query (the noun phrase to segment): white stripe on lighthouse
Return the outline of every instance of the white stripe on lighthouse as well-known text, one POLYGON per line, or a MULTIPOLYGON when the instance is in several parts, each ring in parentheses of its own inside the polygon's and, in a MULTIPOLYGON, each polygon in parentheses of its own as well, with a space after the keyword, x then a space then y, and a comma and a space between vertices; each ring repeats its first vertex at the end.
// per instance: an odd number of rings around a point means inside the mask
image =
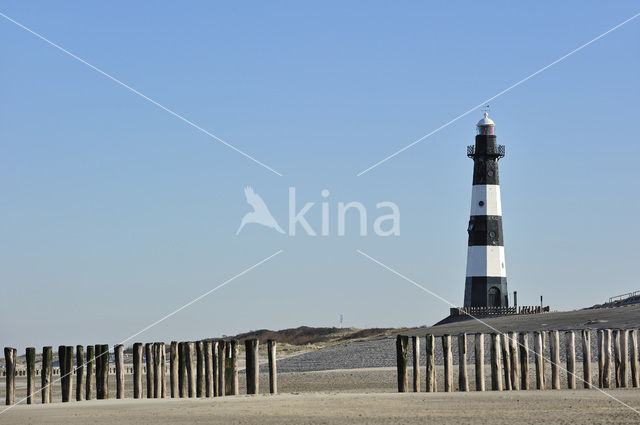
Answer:
POLYGON ((471 216, 482 215, 502 216, 500 189, 500 185, 474 185, 472 188, 471 216))
POLYGON ((500 246, 469 246, 468 249, 466 277, 506 277, 505 258, 504 247, 500 246))

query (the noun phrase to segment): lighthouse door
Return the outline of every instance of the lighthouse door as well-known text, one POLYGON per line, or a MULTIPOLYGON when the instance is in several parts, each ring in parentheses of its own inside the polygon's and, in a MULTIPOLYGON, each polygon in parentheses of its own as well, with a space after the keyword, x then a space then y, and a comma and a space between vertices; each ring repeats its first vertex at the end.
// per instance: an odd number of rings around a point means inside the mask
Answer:
POLYGON ((494 286, 489 289, 488 294, 488 306, 491 307, 500 307, 501 305, 501 298, 500 289, 494 286))

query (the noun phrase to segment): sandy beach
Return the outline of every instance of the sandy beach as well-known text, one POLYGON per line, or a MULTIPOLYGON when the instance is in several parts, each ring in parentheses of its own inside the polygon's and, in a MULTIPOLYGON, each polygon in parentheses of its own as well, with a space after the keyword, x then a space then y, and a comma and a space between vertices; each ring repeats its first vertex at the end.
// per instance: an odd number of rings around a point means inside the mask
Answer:
MULTIPOLYGON (((19 425, 34 424, 134 424, 151 423, 160 424, 201 423, 218 424, 354 424, 358 423, 377 424, 420 424, 429 422, 441 424, 507 424, 542 423, 625 424, 638 423, 640 415, 595 390, 573 391, 549 391, 462 393, 313 393, 227 397, 214 399, 112 400, 29 406, 17 406, 0 415, 0 423, 19 425)), ((609 394, 637 409, 640 409, 640 393, 636 390, 610 390, 609 394)))

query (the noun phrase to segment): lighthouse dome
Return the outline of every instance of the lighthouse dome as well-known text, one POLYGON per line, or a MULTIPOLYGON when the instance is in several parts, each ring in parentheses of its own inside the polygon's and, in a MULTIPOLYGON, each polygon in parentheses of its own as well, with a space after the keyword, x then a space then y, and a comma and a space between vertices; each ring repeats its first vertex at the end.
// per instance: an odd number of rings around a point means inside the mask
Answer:
POLYGON ((489 126, 493 126, 495 125, 493 121, 488 117, 488 113, 486 112, 485 111, 483 119, 480 120, 477 124, 478 127, 489 126))

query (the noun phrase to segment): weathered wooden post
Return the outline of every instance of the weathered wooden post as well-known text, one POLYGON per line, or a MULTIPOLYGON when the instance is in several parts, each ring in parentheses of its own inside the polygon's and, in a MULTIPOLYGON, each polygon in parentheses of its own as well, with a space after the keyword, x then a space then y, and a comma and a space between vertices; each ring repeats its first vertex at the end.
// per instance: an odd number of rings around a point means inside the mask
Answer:
POLYGON ((152 359, 153 375, 153 392, 154 398, 160 398, 162 394, 162 362, 161 348, 159 341, 152 344, 153 355, 152 359))
POLYGON ((582 330, 582 331, 582 346, 583 368, 583 375, 584 385, 583 383, 585 389, 592 389, 591 378, 591 360, 590 331, 587 329, 582 330))
POLYGON ((519 354, 521 374, 521 379, 520 388, 523 390, 529 390, 529 353, 528 340, 529 340, 527 332, 523 332, 518 335, 519 347, 519 354))
POLYGON ((259 368, 258 347, 259 343, 257 339, 248 339, 245 341, 246 361, 246 381, 247 394, 258 394, 259 390, 259 368))
POLYGON ((161 365, 160 372, 160 376, 161 392, 160 397, 165 399, 166 395, 166 347, 164 342, 160 342, 160 354, 161 358, 160 365, 161 365))
POLYGON ((196 397, 196 373, 193 354, 194 352, 195 346, 194 342, 185 342, 186 362, 187 371, 188 391, 188 396, 191 398, 196 397))
POLYGON ((145 343, 145 355, 146 377, 146 384, 147 398, 155 398, 154 383, 155 383, 154 368, 153 343, 145 343))
POLYGON ((116 372, 116 398, 120 399, 124 398, 125 385, 124 376, 124 347, 122 344, 114 345, 114 356, 116 372))
POLYGON ((36 355, 35 351, 35 347, 28 347, 25 352, 27 371, 27 398, 26 400, 27 404, 33 404, 34 399, 35 385, 35 359, 36 355))
POLYGON ((84 345, 77 345, 76 348, 76 401, 83 401, 85 397, 85 391, 84 384, 85 380, 84 373, 85 368, 84 353, 84 345))
POLYGON ((606 329, 603 331, 604 337, 604 357, 603 380, 603 388, 610 388, 611 384, 611 371, 612 355, 611 338, 612 334, 610 329, 606 329))
POLYGON ((631 368, 632 386, 635 388, 640 387, 640 377, 639 375, 640 371, 640 367, 638 353, 638 331, 635 329, 630 331, 631 345, 631 368))
POLYGON ((420 392, 420 340, 418 336, 412 336, 412 344, 413 366, 413 392, 420 392))
POLYGON ((52 391, 51 387, 52 373, 52 347, 50 346, 43 347, 42 356, 41 379, 41 395, 42 403, 45 404, 51 403, 51 395, 52 391))
POLYGON ((142 374, 143 352, 143 348, 142 343, 134 343, 133 346, 133 398, 138 399, 142 398, 142 374))
POLYGON ((204 340, 203 343, 204 358, 205 390, 205 397, 213 397, 214 395, 213 375, 212 348, 211 340, 204 340))
POLYGON ((620 387, 624 388, 628 388, 628 366, 629 362, 628 355, 629 351, 628 342, 628 329, 620 329, 619 332, 620 359, 620 387))
POLYGON ((88 345, 86 355, 86 391, 85 395, 86 400, 92 400, 95 396, 95 368, 96 370, 95 361, 95 345, 88 345))
POLYGON ((229 341, 230 358, 230 368, 231 390, 231 395, 239 395, 239 369, 238 365, 239 355, 239 344, 238 340, 233 340, 229 341))
POLYGON ((227 346, 226 341, 222 340, 218 340, 218 350, 217 354, 218 360, 218 396, 226 396, 226 360, 227 346))
POLYGON ((552 389, 560 389, 560 376, 559 371, 560 359, 560 355, 559 332, 556 330, 550 332, 550 345, 552 381, 552 389))
POLYGON ((441 337, 442 343, 444 362, 444 376, 445 392, 454 392, 453 375, 453 363, 451 345, 451 339, 450 335, 444 335, 441 337))
POLYGON ((179 397, 182 398, 186 397, 188 394, 186 373, 187 369, 186 362, 187 356, 185 353, 185 343, 181 341, 178 345, 178 357, 179 367, 178 371, 179 387, 179 397))
POLYGON ((510 360, 511 363, 510 372, 511 390, 519 390, 520 388, 519 360, 518 333, 512 331, 508 340, 509 344, 510 360))
POLYGON ((16 361, 16 349, 11 347, 4 347, 5 363, 6 389, 6 405, 13 405, 15 402, 15 383, 16 361))
POLYGON ((68 402, 71 400, 72 388, 73 360, 73 346, 59 346, 58 355, 59 359, 61 382, 61 396, 62 402, 68 402))
POLYGON ((502 356, 503 367, 504 381, 504 390, 512 390, 511 379, 511 364, 509 344, 509 338, 507 333, 501 333, 500 336, 501 340, 502 356))
POLYGON ((196 353, 196 397, 200 398, 204 396, 205 391, 205 387, 204 358, 204 341, 198 341, 195 343, 196 353))
POLYGON ((458 336, 459 378, 459 391, 463 391, 465 392, 469 391, 468 379, 467 368, 467 336, 464 332, 458 335, 458 336))
POLYGON ((614 367, 615 385, 618 389, 621 385, 621 361, 620 338, 620 331, 621 330, 617 329, 613 331, 613 353, 614 351, 613 360, 614 367))
POLYGON ((575 336, 573 331, 566 331, 565 334, 566 357, 567 373, 567 381, 568 389, 576 389, 575 351, 575 336))
POLYGON ((597 330, 598 344, 598 373, 599 371, 598 386, 600 388, 604 388, 604 375, 605 353, 605 335, 603 330, 597 330))
POLYGON ((218 394, 218 341, 211 341, 212 368, 213 377, 212 375, 213 391, 212 396, 217 398, 218 394))
POLYGON ((267 340, 268 352, 269 376, 269 389, 271 394, 277 394, 277 373, 276 352, 276 348, 277 344, 275 340, 267 340))
POLYGON ((497 391, 502 391, 503 387, 502 382, 501 370, 500 357, 501 353, 500 340, 500 334, 495 333, 491 333, 491 372, 492 390, 497 391))
POLYGON ((101 378, 101 382, 100 383, 102 391, 97 397, 99 399, 108 399, 109 397, 108 385, 109 365, 110 360, 109 355, 109 347, 107 343, 100 345, 101 370, 100 374, 101 378))
POLYGON ((544 356, 543 335, 542 331, 534 331, 534 348, 535 358, 536 380, 536 388, 539 390, 545 390, 545 385, 544 363, 545 361, 544 356))
POLYGON ((475 364, 475 371, 476 391, 485 391, 485 383, 484 360, 484 334, 480 333, 476 333, 475 336, 474 346, 475 364))
POLYGON ((170 362, 169 368, 170 382, 170 394, 171 398, 175 398, 179 397, 179 384, 178 373, 179 375, 178 342, 176 341, 171 341, 169 350, 170 362))
POLYGON ((425 350, 426 358, 426 392, 437 392, 436 368, 435 367, 435 343, 434 336, 428 333, 426 336, 425 350))

